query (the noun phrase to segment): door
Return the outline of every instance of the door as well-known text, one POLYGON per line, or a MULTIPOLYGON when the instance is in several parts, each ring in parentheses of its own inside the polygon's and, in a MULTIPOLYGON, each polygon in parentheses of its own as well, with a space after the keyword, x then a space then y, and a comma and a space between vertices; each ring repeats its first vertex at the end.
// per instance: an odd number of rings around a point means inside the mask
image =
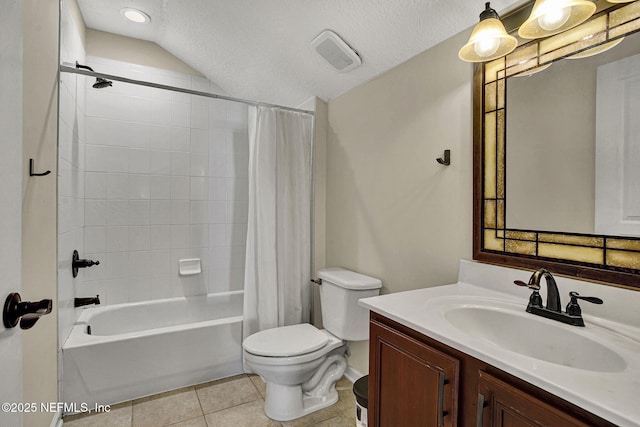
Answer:
POLYGON ((598 67, 597 76, 596 141, 596 193, 595 232, 600 234, 640 236, 640 170, 637 166, 640 161, 640 121, 636 120, 640 113, 640 55, 635 55, 598 67))
POLYGON ((579 427, 588 427, 589 425, 563 412, 559 409, 540 400, 486 373, 481 371, 478 386, 478 426, 487 427, 523 427, 546 426, 579 427))
MULTIPOLYGON (((21 259, 22 151, 22 27, 23 24, 22 0, 2 0, 0 18, 0 199, 0 304, 4 305, 7 294, 21 291, 21 259)), ((19 328, 7 329, 0 323, 0 380, 0 401, 3 405, 0 414, 0 426, 20 426, 22 422, 20 413, 10 411, 17 408, 5 407, 4 403, 19 403, 22 399, 22 342, 19 328)))
POLYGON ((403 426, 453 427, 457 425, 457 420, 459 361, 431 347, 387 326, 372 320, 370 324, 371 367, 370 376, 369 422, 372 427, 403 426))

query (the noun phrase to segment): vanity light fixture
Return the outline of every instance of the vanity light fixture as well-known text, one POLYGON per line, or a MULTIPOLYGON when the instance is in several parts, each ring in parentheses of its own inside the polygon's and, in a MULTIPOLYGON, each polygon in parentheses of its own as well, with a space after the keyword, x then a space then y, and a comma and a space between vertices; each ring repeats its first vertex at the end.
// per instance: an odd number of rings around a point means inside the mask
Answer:
POLYGON ((607 0, 608 2, 613 3, 626 3, 631 2, 636 0, 607 0))
POLYGON ((120 9, 120 14, 129 20, 135 23, 147 24, 151 22, 150 16, 144 12, 134 8, 127 7, 120 9))
POLYGON ((461 48, 458 55, 461 60, 468 62, 480 62, 489 61, 507 55, 516 48, 518 43, 516 38, 507 33, 496 11, 490 7, 490 2, 485 3, 485 9, 480 15, 480 21, 475 27, 472 32, 468 42, 461 48))
POLYGON ((536 0, 529 18, 521 25, 518 31, 518 35, 525 39, 533 39, 545 37, 560 33, 576 26, 587 20, 596 10, 596 5, 592 1, 586 0, 536 0))

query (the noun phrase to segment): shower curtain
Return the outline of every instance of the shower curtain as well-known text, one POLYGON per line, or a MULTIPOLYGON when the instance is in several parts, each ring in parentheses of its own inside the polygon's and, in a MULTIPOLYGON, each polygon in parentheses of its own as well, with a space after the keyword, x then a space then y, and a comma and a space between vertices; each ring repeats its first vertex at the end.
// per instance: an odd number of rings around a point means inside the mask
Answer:
POLYGON ((311 198, 312 117, 306 114, 259 106, 249 108, 249 199, 244 292, 244 314, 243 339, 258 331, 275 327, 309 322, 310 308, 311 198))

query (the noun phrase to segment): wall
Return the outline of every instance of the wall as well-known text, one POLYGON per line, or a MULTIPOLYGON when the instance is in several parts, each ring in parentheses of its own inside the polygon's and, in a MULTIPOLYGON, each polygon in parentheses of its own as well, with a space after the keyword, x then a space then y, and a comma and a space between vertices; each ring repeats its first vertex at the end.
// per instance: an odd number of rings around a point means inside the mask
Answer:
MULTIPOLYGON (((23 51, 24 55, 23 154, 23 227, 22 249, 23 263, 23 300, 53 299, 57 307, 56 288, 56 217, 56 178, 58 94, 58 0, 24 0, 23 51), (28 177, 28 158, 34 158, 37 170, 52 170, 51 174, 44 177, 28 177)), ((30 330, 23 334, 23 365, 23 402, 57 402, 57 311, 54 307, 52 314, 44 317, 30 330)), ((54 414, 45 412, 24 413, 23 422, 24 427, 49 425, 54 414)))
MULTIPOLYGON (((314 118, 314 126, 313 179, 313 262, 311 273, 314 278, 317 278, 317 271, 326 267, 326 179, 326 153, 328 118, 328 104, 319 98, 315 98, 313 109, 315 113, 314 118)), ((312 323, 318 327, 322 327, 321 309, 319 287, 313 284, 313 292, 312 323)))
MULTIPOLYGON (((247 106, 243 104, 128 84, 115 81, 112 88, 95 89, 90 86, 93 81, 86 80, 86 164, 84 257, 101 260, 101 265, 81 271, 86 281, 75 288, 78 296, 100 295, 103 305, 238 290, 243 289, 248 190, 247 177, 248 153, 247 106), (199 257, 202 261, 203 274, 189 277, 178 275, 178 260, 199 257)), ((87 62, 96 70, 146 81, 157 81, 201 91, 216 88, 206 78, 95 57, 88 57, 87 62)))
MULTIPOLYGON (((456 282, 459 258, 471 258, 472 238, 472 66, 459 60, 456 53, 469 37, 465 31, 404 63, 381 76, 329 102, 329 132, 327 141, 326 264, 330 266, 341 266, 382 279, 384 293, 389 293, 456 282), (438 164, 435 159, 442 156, 444 149, 451 149, 452 164, 447 167, 438 164)), ((368 372, 368 342, 353 343, 349 364, 363 373, 368 372)))
POLYGON ((86 29, 86 49, 88 55, 156 68, 202 77, 202 74, 181 61, 158 45, 152 42, 95 30, 93 29, 86 29))

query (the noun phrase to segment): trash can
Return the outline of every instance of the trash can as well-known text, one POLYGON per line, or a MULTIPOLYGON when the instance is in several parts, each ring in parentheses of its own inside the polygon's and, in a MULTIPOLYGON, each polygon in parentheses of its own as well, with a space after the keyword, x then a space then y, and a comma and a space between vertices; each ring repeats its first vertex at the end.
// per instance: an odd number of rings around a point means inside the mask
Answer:
POLYGON ((368 397, 368 374, 355 381, 353 387, 353 391, 355 395, 356 399, 356 427, 367 427, 368 423, 367 419, 368 397))

